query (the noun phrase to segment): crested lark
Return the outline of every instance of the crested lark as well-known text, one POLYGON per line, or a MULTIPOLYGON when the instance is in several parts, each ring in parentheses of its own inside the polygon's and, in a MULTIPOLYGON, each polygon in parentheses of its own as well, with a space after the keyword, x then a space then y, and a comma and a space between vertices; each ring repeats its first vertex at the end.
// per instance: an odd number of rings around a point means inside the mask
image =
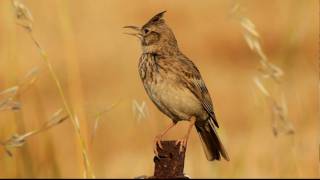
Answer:
POLYGON ((177 141, 177 144, 180 143, 180 150, 186 147, 190 132, 194 124, 200 137, 206 156, 209 161, 216 160, 220 160, 222 156, 225 160, 229 160, 228 155, 219 138, 215 128, 219 126, 214 113, 211 98, 199 71, 192 61, 185 56, 179 49, 175 36, 163 18, 165 11, 151 18, 146 24, 141 27, 131 26, 127 26, 123 27, 135 30, 135 33, 126 33, 139 38, 142 46, 142 54, 139 61, 139 73, 145 89, 147 93, 158 109, 172 119, 172 124, 155 138, 155 145, 154 150, 157 155, 156 146, 162 147, 160 141, 163 136, 178 122, 184 120, 190 121, 190 125, 186 134, 182 139, 177 141))

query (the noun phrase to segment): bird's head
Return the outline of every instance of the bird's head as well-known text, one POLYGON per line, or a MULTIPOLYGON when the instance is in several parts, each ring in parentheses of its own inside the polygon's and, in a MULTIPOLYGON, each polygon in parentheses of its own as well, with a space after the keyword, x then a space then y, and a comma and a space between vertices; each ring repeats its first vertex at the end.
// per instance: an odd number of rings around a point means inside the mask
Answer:
POLYGON ((129 28, 134 30, 136 32, 132 33, 125 33, 127 34, 135 36, 139 38, 140 39, 143 52, 144 53, 172 54, 173 53, 178 50, 177 42, 173 33, 163 18, 163 16, 166 11, 163 11, 154 16, 145 24, 141 27, 133 26, 126 26, 123 28, 129 28))

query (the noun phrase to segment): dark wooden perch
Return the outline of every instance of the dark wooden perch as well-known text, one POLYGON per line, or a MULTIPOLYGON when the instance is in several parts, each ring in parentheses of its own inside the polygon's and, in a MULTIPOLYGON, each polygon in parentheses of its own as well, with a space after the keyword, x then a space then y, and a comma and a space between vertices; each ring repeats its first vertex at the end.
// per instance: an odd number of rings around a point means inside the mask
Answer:
POLYGON ((136 178, 151 179, 163 179, 167 178, 184 179, 189 179, 183 172, 184 168, 185 152, 186 148, 185 150, 184 148, 182 152, 179 152, 179 149, 180 145, 175 145, 176 141, 161 141, 161 143, 163 147, 163 149, 157 148, 159 155, 159 157, 155 156, 153 160, 155 164, 154 175, 149 177, 143 176, 138 177, 136 178))

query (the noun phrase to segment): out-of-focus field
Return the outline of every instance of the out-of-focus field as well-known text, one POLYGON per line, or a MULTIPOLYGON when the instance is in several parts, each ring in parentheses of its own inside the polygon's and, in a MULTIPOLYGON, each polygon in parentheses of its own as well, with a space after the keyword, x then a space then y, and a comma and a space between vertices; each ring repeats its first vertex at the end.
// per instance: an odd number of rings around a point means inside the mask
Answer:
MULTIPOLYGON (((171 123, 169 119, 157 110, 146 94, 138 76, 137 65, 141 50, 138 40, 124 34, 123 25, 142 25, 151 17, 162 10, 166 10, 165 19, 176 35, 180 48, 199 68, 213 99, 216 113, 220 126, 219 133, 232 161, 210 162, 206 160, 198 135, 194 128, 188 145, 185 167, 185 173, 194 178, 260 178, 319 177, 319 163, 318 150, 319 138, 317 72, 319 5, 317 0, 272 0, 266 1, 246 0, 240 1, 245 10, 245 14, 254 22, 261 37, 263 49, 271 62, 279 66, 285 72, 281 86, 287 100, 289 118, 295 129, 295 134, 274 136, 272 132, 270 110, 263 95, 253 82, 260 66, 257 55, 250 50, 243 37, 241 25, 230 16, 232 1, 218 0, 162 0, 145 1, 115 0, 68 0, 23 0, 34 16, 34 33, 46 51, 60 80, 70 103, 79 118, 82 134, 86 139, 90 160, 96 177, 105 178, 131 178, 141 175, 153 175, 153 137, 171 123), (148 109, 146 118, 138 121, 135 117, 132 108, 133 99, 141 103, 145 101, 148 109), (117 102, 116 106, 103 115, 93 141, 90 139, 97 113, 117 102)), ((17 112, 7 111, 0 112, 0 142, 16 133, 20 134, 39 128, 62 104, 56 87, 37 49, 24 29, 16 25, 11 0, 0 0, 0 91, 13 86, 34 67, 39 67, 38 80, 19 97, 23 108, 17 112)), ((28 139, 24 146, 10 149, 14 157, 9 157, 1 147, 0 151, 0 178, 27 177, 83 177, 82 153, 70 120, 28 139)), ((182 123, 168 134, 165 139, 178 139, 186 132, 187 123, 182 123)))

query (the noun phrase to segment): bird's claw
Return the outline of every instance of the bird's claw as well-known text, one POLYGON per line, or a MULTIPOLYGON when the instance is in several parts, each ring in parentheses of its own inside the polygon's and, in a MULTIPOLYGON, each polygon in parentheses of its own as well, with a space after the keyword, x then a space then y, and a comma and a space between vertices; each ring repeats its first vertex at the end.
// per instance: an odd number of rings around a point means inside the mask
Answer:
POLYGON ((188 138, 186 137, 181 138, 183 139, 178 139, 175 144, 177 145, 180 144, 179 151, 179 153, 183 152, 183 151, 186 147, 187 146, 187 142, 188 138))
POLYGON ((161 135, 157 135, 154 140, 154 148, 153 148, 155 156, 159 157, 159 154, 157 148, 160 147, 158 148, 163 149, 163 147, 161 143, 162 136, 161 135))

